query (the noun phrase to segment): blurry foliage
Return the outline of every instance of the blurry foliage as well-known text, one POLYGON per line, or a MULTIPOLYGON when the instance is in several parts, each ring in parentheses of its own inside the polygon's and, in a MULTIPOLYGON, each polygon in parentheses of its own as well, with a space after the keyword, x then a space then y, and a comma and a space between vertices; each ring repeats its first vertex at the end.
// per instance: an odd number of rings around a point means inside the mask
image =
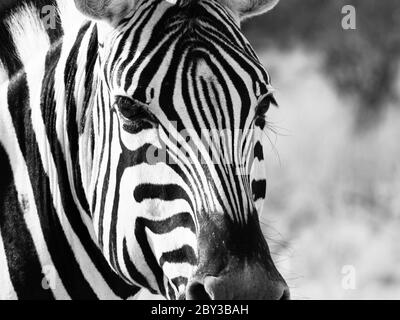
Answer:
POLYGON ((396 137, 400 137, 400 107, 390 103, 381 113, 380 121, 366 130, 354 130, 355 111, 352 100, 339 95, 322 68, 323 60, 320 55, 301 48, 294 50, 271 50, 267 48, 258 52, 261 60, 272 72, 277 89, 276 96, 281 108, 271 108, 267 114, 268 128, 265 132, 270 142, 270 147, 266 147, 267 177, 267 198, 264 211, 260 218, 274 258, 292 290, 292 298, 339 299, 400 299, 400 269, 392 267, 400 264, 400 145, 396 137), (357 290, 347 290, 342 287, 343 269, 345 265, 355 266, 357 274, 357 290))
POLYGON ((370 123, 376 119, 382 109, 389 103, 399 100, 399 91, 397 79, 399 69, 400 47, 400 6, 398 0, 281 0, 277 7, 269 13, 245 24, 244 28, 250 40, 260 49, 265 47, 287 49, 300 45, 307 50, 323 52, 325 60, 324 67, 328 76, 334 83, 339 93, 348 95, 358 100, 359 114, 358 120, 361 124, 370 123), (349 4, 356 8, 357 18, 357 30, 342 30, 342 7, 349 4))

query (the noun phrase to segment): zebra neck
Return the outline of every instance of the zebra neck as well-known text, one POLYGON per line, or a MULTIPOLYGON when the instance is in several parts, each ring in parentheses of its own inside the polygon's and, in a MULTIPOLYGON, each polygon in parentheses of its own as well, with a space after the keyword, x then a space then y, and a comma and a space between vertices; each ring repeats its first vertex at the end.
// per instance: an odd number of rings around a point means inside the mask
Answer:
MULTIPOLYGON (((87 206, 80 190, 76 172, 73 170, 74 156, 74 147, 77 143, 78 131, 72 125, 72 118, 77 119, 76 113, 77 105, 74 101, 72 93, 75 86, 71 76, 73 73, 62 66, 74 52, 70 49, 64 48, 61 26, 57 25, 57 30, 46 30, 39 18, 39 9, 32 5, 21 5, 14 15, 2 21, 7 28, 2 29, 2 33, 8 34, 7 43, 1 46, 10 47, 10 52, 15 52, 6 59, 0 55, 3 67, 2 77, 9 80, 1 84, 1 95, 3 112, 0 113, 0 122, 3 128, 12 124, 14 128, 0 132, 0 143, 6 144, 17 139, 18 144, 7 152, 10 158, 15 155, 19 160, 21 166, 27 165, 29 170, 38 174, 30 178, 42 182, 45 186, 47 180, 62 187, 64 193, 68 189, 74 201, 69 204, 70 207, 76 203, 81 212, 87 212, 87 206), (23 156, 18 156, 19 152, 18 146, 23 156)), ((36 200, 38 212, 54 212, 47 206, 52 202, 36 200)), ((54 194, 55 190, 48 190, 50 194, 54 194)))
POLYGON ((56 101, 60 114, 64 115, 61 119, 61 123, 57 125, 63 131, 63 137, 61 140, 64 153, 67 161, 70 183, 76 189, 78 204, 83 208, 85 212, 89 213, 87 201, 88 191, 91 178, 91 171, 93 159, 93 134, 92 113, 95 102, 97 77, 96 72, 96 63, 98 55, 97 29, 95 23, 87 23, 82 26, 72 44, 64 42, 56 73, 56 89, 60 91, 56 94, 56 101))
POLYGON ((17 25, 9 23, 10 43, 1 43, 0 48, 13 44, 16 55, 7 60, 0 56, 5 82, 0 83, 0 164, 2 176, 0 183, 0 241, 6 255, 12 283, 1 283, 0 298, 9 292, 14 296, 27 299, 58 298, 93 299, 97 298, 112 299, 134 295, 138 289, 127 284, 112 271, 97 244, 83 186, 85 168, 79 154, 89 150, 83 140, 90 130, 90 109, 93 94, 91 88, 95 85, 93 69, 97 51, 95 37, 92 33, 94 27, 85 23, 78 36, 71 33, 52 42, 48 34, 41 26, 34 9, 27 8, 13 18, 17 25), (44 290, 42 283, 44 270, 56 270, 54 289, 44 290))

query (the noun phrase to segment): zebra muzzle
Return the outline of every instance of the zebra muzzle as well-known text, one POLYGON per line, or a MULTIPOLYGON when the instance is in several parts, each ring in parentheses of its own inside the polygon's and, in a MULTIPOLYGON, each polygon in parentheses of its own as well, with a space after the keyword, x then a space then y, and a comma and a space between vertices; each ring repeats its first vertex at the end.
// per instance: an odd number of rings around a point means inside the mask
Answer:
POLYGON ((223 217, 203 222, 203 228, 200 232, 199 239, 199 259, 197 268, 186 288, 186 299, 191 300, 285 300, 290 298, 288 286, 275 266, 265 239, 262 234, 257 219, 250 219, 246 226, 239 226, 223 217))
POLYGON ((195 278, 190 281, 187 287, 186 296, 186 300, 288 300, 290 296, 288 287, 283 279, 280 275, 275 275, 271 278, 266 271, 259 267, 252 267, 248 266, 247 269, 238 269, 219 276, 207 276, 203 278, 195 278))

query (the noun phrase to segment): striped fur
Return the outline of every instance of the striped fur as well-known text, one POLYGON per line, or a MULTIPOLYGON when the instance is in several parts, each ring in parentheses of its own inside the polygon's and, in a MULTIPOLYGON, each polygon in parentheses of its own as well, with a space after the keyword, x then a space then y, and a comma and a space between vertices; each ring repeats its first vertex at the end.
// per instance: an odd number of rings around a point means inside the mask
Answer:
MULTIPOLYGON (((260 229, 257 215, 262 210, 266 189, 264 154, 265 113, 273 99, 269 76, 241 32, 239 22, 231 10, 216 0, 182 1, 175 5, 163 0, 142 0, 112 23, 88 21, 70 4, 48 2, 58 6, 57 30, 45 30, 39 18, 41 9, 32 4, 23 6, 7 21, 10 55, 1 54, 5 80, 0 87, 0 163, 3 178, 0 185, 0 298, 45 299, 105 299, 128 298, 144 288, 170 299, 184 298, 187 281, 200 270, 210 249, 207 237, 218 239, 224 244, 223 256, 239 250, 241 259, 263 265, 270 265, 269 251, 260 229)), ((213 262, 212 271, 225 267, 213 262)))

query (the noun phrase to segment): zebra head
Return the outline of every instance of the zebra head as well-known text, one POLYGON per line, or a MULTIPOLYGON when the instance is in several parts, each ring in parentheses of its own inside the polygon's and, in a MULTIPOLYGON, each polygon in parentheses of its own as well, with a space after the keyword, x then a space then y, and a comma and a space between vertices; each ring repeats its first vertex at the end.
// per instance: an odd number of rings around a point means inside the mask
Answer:
POLYGON ((86 190, 91 206, 98 242, 113 269, 129 283, 143 287, 172 299, 229 299, 233 298, 276 299, 289 297, 287 286, 272 261, 267 243, 261 231, 258 215, 261 213, 266 191, 266 179, 264 171, 265 117, 269 107, 274 101, 269 76, 240 30, 240 20, 271 9, 278 0, 185 0, 181 1, 147 0, 138 1, 126 0, 91 1, 75 0, 78 9, 95 22, 99 54, 97 61, 97 80, 91 115, 93 131, 90 173, 86 190))

